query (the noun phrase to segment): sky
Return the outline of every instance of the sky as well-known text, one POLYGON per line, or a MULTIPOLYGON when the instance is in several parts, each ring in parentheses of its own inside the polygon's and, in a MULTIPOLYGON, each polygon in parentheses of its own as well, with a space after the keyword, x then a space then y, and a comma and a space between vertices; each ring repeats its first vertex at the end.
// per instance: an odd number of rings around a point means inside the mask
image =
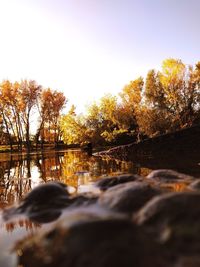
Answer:
POLYGON ((145 77, 147 72, 152 68, 160 69, 164 58, 177 58, 188 64, 194 64, 200 60, 200 15, 200 0, 194 0, 60 0, 0 0, 0 80, 7 79, 14 81, 25 79, 32 79, 45 88, 51 88, 63 92, 68 100, 67 106, 74 104, 77 108, 77 112, 84 112, 87 106, 107 93, 117 95, 127 83, 141 76, 145 77))

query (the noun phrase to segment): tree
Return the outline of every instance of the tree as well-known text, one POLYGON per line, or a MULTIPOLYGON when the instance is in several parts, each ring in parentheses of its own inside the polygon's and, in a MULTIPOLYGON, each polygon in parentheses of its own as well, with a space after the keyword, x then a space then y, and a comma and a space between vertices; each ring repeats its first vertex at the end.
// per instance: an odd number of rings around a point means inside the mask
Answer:
POLYGON ((40 97, 42 87, 36 83, 36 82, 32 80, 28 81, 27 80, 23 80, 20 84, 20 91, 21 89, 20 96, 20 102, 21 118, 24 125, 25 133, 25 137, 27 150, 29 153, 31 148, 30 137, 30 119, 32 114, 33 108, 35 108, 39 97, 40 97))
POLYGON ((142 98, 142 92, 144 83, 142 77, 139 77, 139 78, 131 82, 123 88, 122 92, 119 94, 121 98, 121 111, 127 115, 126 119, 125 120, 127 125, 127 120, 128 122, 129 128, 129 132, 134 132, 138 139, 139 137, 139 126, 137 120, 137 115, 140 109, 142 98))
POLYGON ((60 137, 59 120, 61 112, 66 102, 66 99, 63 93, 49 89, 43 90, 41 86, 34 81, 23 80, 20 82, 16 82, 12 83, 8 80, 4 80, 0 85, 0 116, 2 119, 2 129, 7 132, 5 135, 9 141, 10 146, 12 151, 14 142, 18 145, 18 149, 22 149, 23 142, 24 144, 25 142, 28 153, 31 148, 31 138, 30 125, 32 120, 35 121, 39 115, 40 118, 38 128, 34 127, 36 131, 35 138, 37 144, 40 137, 43 142, 44 140, 44 134, 48 135, 50 142, 58 143, 60 137))
POLYGON ((59 121, 62 109, 63 109, 67 101, 66 98, 62 92, 57 92, 59 91, 54 90, 52 96, 52 100, 51 104, 52 108, 52 116, 51 114, 52 123, 54 134, 54 141, 55 145, 58 144, 59 140, 60 136, 61 137, 59 121))
POLYGON ((58 142, 60 137, 60 126, 59 121, 62 109, 63 109, 67 101, 66 98, 62 92, 59 92, 55 90, 49 88, 42 91, 41 96, 38 103, 38 108, 40 116, 39 119, 39 124, 38 129, 36 135, 36 142, 38 143, 39 138, 41 139, 42 145, 43 146, 44 141, 53 142, 55 143, 55 146, 58 142))
POLYGON ((79 144, 84 142, 87 141, 87 129, 82 120, 81 116, 77 116, 75 109, 76 109, 74 105, 72 105, 69 111, 66 115, 62 116, 60 122, 60 126, 62 133, 62 137, 64 142, 69 145, 74 144, 79 144))
POLYGON ((100 134, 102 133, 103 121, 104 120, 100 108, 99 104, 98 104, 95 102, 88 107, 86 115, 84 119, 84 124, 87 130, 87 134, 89 141, 90 142, 96 145, 104 144, 104 139, 102 135, 100 134))
POLYGON ((170 117, 167 111, 165 95, 163 86, 161 82, 161 73, 154 70, 150 70, 147 75, 145 84, 144 93, 144 99, 143 103, 137 113, 137 122, 139 126, 140 132, 148 136, 152 136, 165 133, 170 127, 170 117))
POLYGON ((200 94, 198 83, 198 65, 195 70, 190 66, 187 67, 181 60, 172 59, 168 59, 163 62, 161 79, 166 97, 166 107, 168 108, 168 112, 173 115, 173 119, 172 123, 174 124, 176 130, 187 126, 191 126, 195 120, 200 108, 199 107, 198 99, 200 94))
POLYGON ((146 79, 144 95, 146 108, 143 116, 138 116, 138 121, 140 128, 151 134, 159 134, 180 129, 189 126, 193 125, 194 122, 198 120, 200 107, 199 106, 200 93, 199 86, 199 78, 198 63, 195 70, 190 66, 186 66, 181 60, 173 59, 167 59, 163 61, 162 68, 162 72, 157 72, 153 70, 149 71, 146 79), (146 125, 150 125, 148 131, 146 125), (148 120, 144 119, 148 116, 148 120))
POLYGON ((17 82, 13 84, 8 80, 4 80, 0 85, 0 93, 1 97, 0 106, 1 113, 6 130, 9 141, 11 147, 14 140, 15 138, 15 141, 18 141, 19 149, 22 142, 22 130, 20 118, 19 103, 19 85, 17 82))
POLYGON ((118 128, 116 117, 117 111, 117 99, 116 97, 111 95, 112 94, 108 94, 103 97, 100 100, 99 110, 102 118, 101 125, 101 136, 108 142, 114 141, 115 138, 117 134, 118 128))
POLYGON ((154 70, 150 70, 147 75, 145 85, 145 90, 144 95, 146 103, 146 105, 152 108, 163 109, 165 109, 165 95, 162 83, 161 82, 161 73, 154 70))

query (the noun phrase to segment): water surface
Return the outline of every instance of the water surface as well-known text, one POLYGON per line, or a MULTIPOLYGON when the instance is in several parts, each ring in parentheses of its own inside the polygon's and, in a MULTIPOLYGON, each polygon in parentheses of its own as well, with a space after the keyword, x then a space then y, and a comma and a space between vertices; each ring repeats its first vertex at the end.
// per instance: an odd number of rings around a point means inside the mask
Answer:
MULTIPOLYGON (((35 187, 40 184, 55 180, 60 181, 70 186, 72 192, 82 192, 87 191, 92 184, 98 179, 105 176, 112 176, 123 173, 129 173, 138 174, 145 177, 152 169, 168 168, 199 177, 200 177, 200 157, 197 156, 195 160, 189 159, 184 160, 176 157, 165 160, 153 159, 137 162, 130 162, 122 161, 105 157, 91 156, 86 153, 79 150, 67 150, 65 151, 51 151, 40 153, 32 153, 28 156, 27 154, 16 154, 4 153, 0 154, 0 209, 12 204, 14 204, 35 187)), ((42 227, 47 227, 48 225, 41 225, 35 224, 24 218, 19 218, 9 223, 4 223, 0 215, 0 266, 17 267, 17 255, 12 252, 15 243, 24 237, 31 235, 36 231, 42 227)), ((187 184, 183 183, 169 184, 164 185, 174 191, 182 191, 187 188, 187 184)))
POLYGON ((183 160, 184 159, 171 158, 164 161, 150 159, 142 162, 129 162, 103 157, 91 156, 86 153, 79 150, 67 150, 63 151, 51 151, 40 153, 33 153, 28 156, 27 154, 14 154, 4 153, 0 154, 0 207, 15 203, 36 186, 43 183, 54 180, 60 181, 70 186, 72 191, 77 191, 81 192, 87 190, 92 183, 101 177, 106 176, 111 176, 123 173, 132 173, 146 176, 152 169, 168 168, 192 175, 196 177, 200 177, 200 157, 194 160, 189 159, 183 160))
POLYGON ((27 154, 0 154, 0 204, 2 208, 6 205, 15 203, 36 186, 40 184, 55 180, 60 181, 70 186, 72 191, 82 191, 87 190, 88 186, 102 176, 113 175, 129 172, 132 173, 140 173, 140 167, 136 164, 129 162, 125 162, 117 160, 98 157, 96 156, 91 156, 79 150, 67 150, 65 151, 52 151, 41 153, 33 153, 28 156, 27 154))

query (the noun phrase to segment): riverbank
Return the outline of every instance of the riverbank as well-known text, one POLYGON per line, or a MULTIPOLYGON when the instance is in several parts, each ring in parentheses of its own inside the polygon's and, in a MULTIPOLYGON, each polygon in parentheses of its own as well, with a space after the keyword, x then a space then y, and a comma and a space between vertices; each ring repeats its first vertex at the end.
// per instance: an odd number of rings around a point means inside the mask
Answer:
MULTIPOLYGON (((76 148, 80 148, 80 145, 76 144, 72 145, 68 145, 62 144, 54 146, 56 145, 54 144, 45 144, 42 146, 38 146, 34 145, 29 152, 29 153, 34 152, 42 151, 57 150, 61 150, 73 148, 76 149, 76 148)), ((19 149, 18 145, 13 145, 13 149, 11 149, 9 145, 0 145, 0 153, 28 153, 28 152, 25 146, 21 149, 19 149)))
POLYGON ((198 125, 193 127, 181 130, 176 132, 158 136, 156 137, 147 139, 138 143, 134 143, 113 148, 109 149, 110 150, 100 152, 99 155, 104 156, 104 155, 108 156, 122 160, 132 161, 136 160, 157 158, 161 159, 175 157, 173 158, 182 157, 189 158, 196 154, 200 152, 200 125, 198 125))

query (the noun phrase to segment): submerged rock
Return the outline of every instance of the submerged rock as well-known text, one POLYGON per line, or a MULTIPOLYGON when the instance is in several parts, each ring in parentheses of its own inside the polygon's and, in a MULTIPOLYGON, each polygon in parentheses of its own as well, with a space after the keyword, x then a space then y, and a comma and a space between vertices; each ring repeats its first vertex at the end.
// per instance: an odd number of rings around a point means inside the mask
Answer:
POLYGON ((127 183, 118 185, 111 188, 104 192, 100 197, 98 201, 99 204, 105 207, 118 212, 126 213, 130 213, 135 212, 141 208, 145 203, 155 196, 161 193, 160 192, 159 190, 147 184, 140 182, 129 182, 127 183))
POLYGON ((135 174, 136 175, 128 174, 122 174, 124 175, 114 176, 106 177, 102 178, 95 183, 95 187, 96 185, 100 190, 104 191, 111 187, 116 186, 116 185, 125 183, 138 180, 142 178, 140 176, 135 174))
POLYGON ((185 181, 193 180, 194 178, 194 177, 181 173, 177 172, 173 170, 167 169, 158 169, 160 170, 155 170, 150 173, 147 177, 149 179, 158 180, 156 181, 165 182, 169 181, 168 182, 184 180, 185 181))

